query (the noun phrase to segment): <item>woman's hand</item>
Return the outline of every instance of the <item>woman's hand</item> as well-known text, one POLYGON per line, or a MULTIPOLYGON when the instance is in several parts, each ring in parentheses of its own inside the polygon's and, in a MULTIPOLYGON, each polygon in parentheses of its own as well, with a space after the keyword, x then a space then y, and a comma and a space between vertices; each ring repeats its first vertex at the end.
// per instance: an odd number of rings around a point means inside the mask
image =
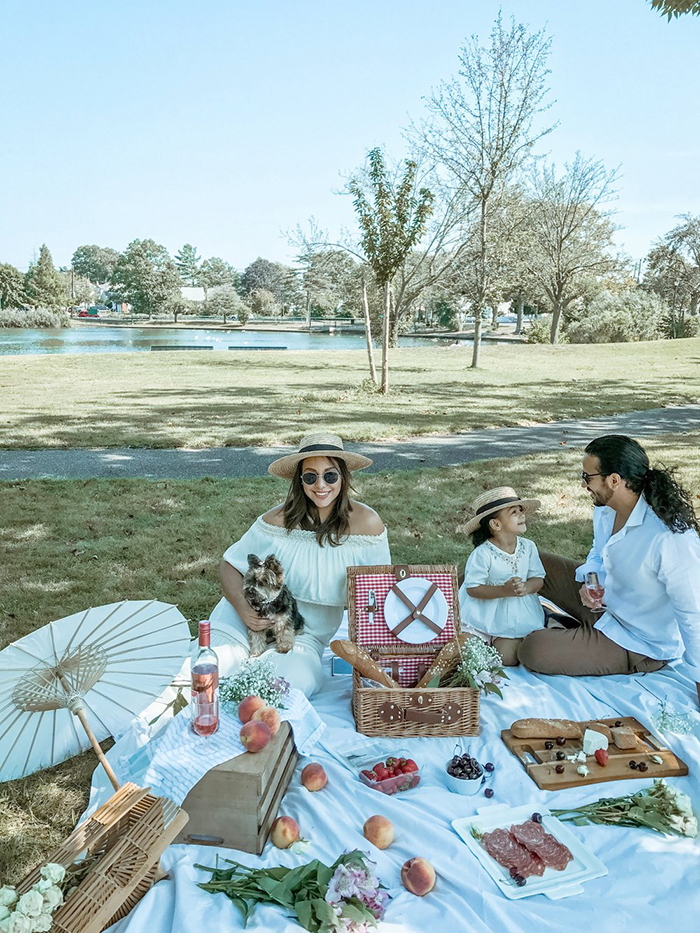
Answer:
POLYGON ((220 576, 223 594, 236 611, 244 625, 252 631, 261 631, 272 625, 271 620, 260 617, 247 601, 243 593, 243 577, 238 570, 223 560, 220 566, 220 576))
POLYGON ((238 604, 237 611, 239 616, 246 627, 253 631, 261 631, 269 627, 273 623, 269 619, 260 617, 256 611, 244 599, 238 604))

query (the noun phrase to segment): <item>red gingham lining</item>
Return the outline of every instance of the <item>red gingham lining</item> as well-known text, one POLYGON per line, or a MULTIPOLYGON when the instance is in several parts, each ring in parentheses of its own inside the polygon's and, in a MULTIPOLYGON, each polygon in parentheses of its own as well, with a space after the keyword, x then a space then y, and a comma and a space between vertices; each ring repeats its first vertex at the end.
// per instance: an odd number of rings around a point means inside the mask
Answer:
MULTIPOLYGON (((355 601, 356 641, 359 646, 375 645, 405 647, 407 643, 402 641, 392 634, 385 622, 383 612, 384 602, 391 588, 397 581, 393 574, 363 574, 355 575, 355 601), (374 591, 377 603, 377 609, 373 614, 373 621, 370 625, 367 609, 369 589, 374 591)), ((414 575, 429 580, 437 584, 445 597, 448 608, 448 618, 442 633, 426 644, 439 649, 454 637, 453 598, 453 578, 449 573, 435 572, 429 572, 414 575)))
POLYGON ((397 680, 400 686, 410 688, 415 687, 418 682, 421 678, 434 659, 434 656, 421 656, 399 657, 394 658, 380 657, 376 659, 380 667, 385 670, 387 674, 397 680), (393 659, 398 662, 398 677, 396 677, 394 671, 392 663, 393 659))

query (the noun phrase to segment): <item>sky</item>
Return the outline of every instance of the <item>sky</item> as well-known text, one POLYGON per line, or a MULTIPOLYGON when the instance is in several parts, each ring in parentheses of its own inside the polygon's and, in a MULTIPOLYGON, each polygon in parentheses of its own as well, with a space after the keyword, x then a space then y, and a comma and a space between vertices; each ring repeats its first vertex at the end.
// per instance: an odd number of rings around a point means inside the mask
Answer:
POLYGON ((91 243, 123 250, 132 239, 153 238, 174 253, 187 241, 204 257, 220 256, 241 270, 258 256, 288 263, 296 252, 284 234, 312 217, 333 235, 354 223, 351 201, 341 193, 345 178, 377 144, 395 159, 406 155, 405 129, 424 114, 424 97, 456 73, 459 48, 472 33, 486 41, 498 10, 551 36, 551 116, 560 123, 539 150, 560 167, 578 150, 620 170, 617 243, 635 260, 684 213, 700 213, 700 85, 696 71, 700 48, 700 16, 668 21, 650 8, 647 0, 251 0, 0 0, 0 260, 25 269, 45 242, 59 265, 68 265, 77 246, 91 243))

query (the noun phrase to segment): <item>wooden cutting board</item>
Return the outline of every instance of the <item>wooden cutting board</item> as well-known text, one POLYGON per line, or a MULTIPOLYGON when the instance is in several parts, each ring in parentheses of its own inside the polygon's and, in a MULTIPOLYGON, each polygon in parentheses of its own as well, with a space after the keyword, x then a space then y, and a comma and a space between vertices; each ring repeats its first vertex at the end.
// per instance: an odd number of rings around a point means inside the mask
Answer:
MULTIPOLYGON (((595 720, 612 728, 617 724, 630 727, 637 736, 637 747, 632 749, 620 749, 611 742, 608 749, 609 759, 607 766, 600 766, 593 755, 588 756, 585 763, 590 772, 585 778, 576 772, 581 763, 556 759, 556 753, 561 750, 569 757, 582 749, 582 740, 568 739, 563 747, 555 744, 551 750, 545 748, 545 742, 554 739, 534 738, 521 739, 514 736, 510 729, 502 730, 501 737, 510 750, 520 761, 529 775, 540 788, 546 790, 556 790, 610 781, 684 776, 688 774, 688 766, 655 737, 633 716, 595 720), (646 762, 648 769, 645 773, 628 767, 630 760, 646 762), (554 770, 557 764, 564 764, 564 772, 559 774, 554 770), (651 760, 654 754, 663 759, 662 765, 651 760)), ((593 721, 588 720, 581 723, 583 732, 584 724, 593 721)))

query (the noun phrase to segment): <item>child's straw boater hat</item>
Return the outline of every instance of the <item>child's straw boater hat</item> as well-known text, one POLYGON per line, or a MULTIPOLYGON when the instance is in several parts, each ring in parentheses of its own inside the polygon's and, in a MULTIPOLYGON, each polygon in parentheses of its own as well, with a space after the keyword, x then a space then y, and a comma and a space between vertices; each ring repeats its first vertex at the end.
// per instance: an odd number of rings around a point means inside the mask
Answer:
POLYGON ((292 479, 294 475, 298 464, 305 459, 312 457, 328 457, 343 460, 350 471, 360 470, 372 465, 373 461, 365 456, 344 450, 342 439, 337 435, 329 433, 315 433, 302 438, 297 453, 288 455, 274 461, 267 467, 270 474, 286 479, 292 479))
POLYGON ((541 503, 538 499, 521 499, 512 487, 497 487, 483 493, 476 497, 473 503, 474 516, 465 527, 465 534, 472 534, 479 526, 482 519, 514 504, 519 504, 527 515, 534 512, 540 507, 541 503))

